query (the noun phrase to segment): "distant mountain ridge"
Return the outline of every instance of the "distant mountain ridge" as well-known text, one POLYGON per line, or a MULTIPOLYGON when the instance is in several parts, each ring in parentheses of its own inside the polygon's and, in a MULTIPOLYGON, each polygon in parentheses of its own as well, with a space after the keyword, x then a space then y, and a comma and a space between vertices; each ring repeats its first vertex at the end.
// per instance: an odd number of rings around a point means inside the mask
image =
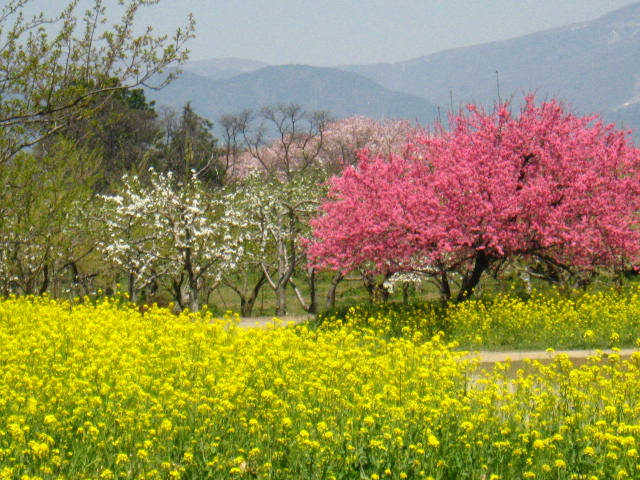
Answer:
POLYGON ((211 59, 190 61, 184 66, 184 70, 208 78, 218 80, 229 78, 244 73, 250 72, 268 66, 266 63, 253 60, 249 60, 236 58, 223 58, 221 59, 211 59))
POLYGON ((332 68, 297 65, 269 66, 252 60, 232 59, 202 60, 185 65, 183 77, 159 92, 150 92, 149 96, 160 104, 179 106, 190 100, 197 112, 215 121, 219 115, 279 103, 295 102, 311 110, 327 110, 338 118, 358 114, 378 118, 401 118, 428 124, 438 117, 438 108, 444 117, 448 110, 472 102, 490 106, 500 98, 521 100, 524 93, 535 91, 540 99, 556 96, 580 113, 597 113, 626 127, 640 131, 640 1, 607 14, 595 20, 539 32, 508 40, 443 51, 402 62, 362 65, 344 65, 332 68))
POLYGON ((536 91, 539 98, 556 96, 583 113, 595 112, 610 118, 620 116, 620 111, 640 100, 640 2, 609 13, 595 20, 539 32, 513 39, 444 51, 406 61, 389 64, 357 65, 339 67, 366 76, 387 88, 423 97, 442 107, 449 108, 452 96, 455 110, 461 104, 472 102, 491 104, 498 100, 498 81, 500 98, 521 97, 523 92, 536 91))
POLYGON ((255 109, 280 103, 296 103, 308 110, 320 110, 327 111, 337 118, 360 115, 376 118, 402 118, 425 123, 433 121, 437 114, 437 108, 425 99, 408 94, 389 91, 362 75, 337 69, 299 65, 285 65, 264 67, 228 78, 216 79, 198 75, 186 69, 178 79, 160 91, 150 92, 148 96, 161 105, 180 106, 189 100, 197 112, 215 121, 222 114, 239 112, 245 109, 255 109))

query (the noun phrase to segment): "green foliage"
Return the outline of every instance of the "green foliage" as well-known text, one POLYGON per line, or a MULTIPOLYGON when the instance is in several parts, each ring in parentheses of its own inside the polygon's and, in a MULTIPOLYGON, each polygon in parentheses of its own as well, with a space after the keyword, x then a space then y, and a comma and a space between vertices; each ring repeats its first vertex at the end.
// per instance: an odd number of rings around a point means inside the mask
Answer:
POLYGON ((196 113, 188 102, 183 108, 179 116, 174 111, 166 110, 159 121, 159 126, 162 131, 161 139, 155 144, 155 151, 152 155, 151 163, 159 171, 165 172, 170 171, 179 179, 187 183, 195 173, 197 178, 209 186, 221 186, 224 180, 224 172, 219 163, 221 151, 211 130, 213 126, 212 122, 196 113))
MULTIPOLYGON (((37 144, 54 133, 64 131, 70 123, 91 118, 106 105, 116 92, 133 88, 152 82, 162 85, 173 79, 173 75, 163 76, 161 71, 169 65, 186 61, 185 43, 193 37, 194 23, 192 18, 170 38, 166 35, 154 35, 149 27, 140 35, 135 34, 139 11, 159 1, 135 0, 121 1, 115 11, 109 13, 101 0, 95 0, 92 7, 79 17, 77 0, 70 1, 54 18, 48 18, 42 13, 30 18, 24 15, 24 9, 29 0, 11 0, 0 9, 0 163, 4 162, 23 149, 37 144), (118 13, 122 14, 119 21, 109 25, 108 20, 118 13)), ((129 100, 137 102, 135 93, 129 100)))
MULTIPOLYGON (((51 143, 57 142, 61 138, 69 139, 88 151, 96 152, 101 157, 101 174, 96 186, 97 191, 114 190, 124 174, 144 170, 152 149, 162 133, 162 129, 158 122, 153 102, 147 102, 143 89, 133 89, 131 90, 117 90, 105 98, 104 94, 96 103, 102 103, 100 109, 90 118, 72 121, 62 133, 52 136, 40 143, 38 150, 46 150, 51 143)), ((120 84, 117 79, 112 79, 114 87, 120 84)))
POLYGON ((11 293, 42 293, 52 287, 61 293, 57 285, 67 268, 71 270, 72 283, 78 282, 78 263, 91 249, 91 238, 86 222, 86 206, 90 199, 93 184, 96 180, 99 163, 97 156, 80 149, 68 141, 62 141, 50 146, 46 155, 36 157, 30 153, 20 153, 0 166, 0 176, 2 187, 0 195, 0 292, 5 295, 11 293))

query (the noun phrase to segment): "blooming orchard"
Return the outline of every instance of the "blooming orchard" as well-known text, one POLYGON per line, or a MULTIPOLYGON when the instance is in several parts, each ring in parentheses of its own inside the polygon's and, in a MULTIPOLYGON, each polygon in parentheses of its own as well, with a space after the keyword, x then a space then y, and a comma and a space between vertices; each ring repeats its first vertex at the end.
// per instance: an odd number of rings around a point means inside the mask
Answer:
POLYGON ((232 217, 223 217, 221 202, 203 190, 199 181, 194 178, 188 185, 178 185, 171 174, 163 174, 150 170, 148 184, 142 183, 138 177, 125 177, 121 195, 103 196, 104 203, 99 217, 106 225, 106 236, 99 245, 106 258, 128 274, 130 295, 143 288, 161 281, 168 281, 170 291, 180 307, 198 311, 204 288, 218 282, 227 269, 234 268, 237 257, 242 254, 242 247, 237 236, 233 236, 229 233, 236 228, 232 217))

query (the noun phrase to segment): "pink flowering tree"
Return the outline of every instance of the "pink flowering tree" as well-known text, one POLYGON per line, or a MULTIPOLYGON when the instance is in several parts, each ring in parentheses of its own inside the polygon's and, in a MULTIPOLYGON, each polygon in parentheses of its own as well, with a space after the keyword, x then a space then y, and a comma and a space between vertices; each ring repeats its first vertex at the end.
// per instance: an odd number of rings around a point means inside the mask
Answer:
POLYGON ((333 173, 338 173, 346 166, 356 164, 359 150, 367 149, 370 155, 388 156, 392 153, 400 153, 408 138, 416 129, 411 122, 400 120, 378 120, 362 116, 353 116, 330 123, 324 133, 324 139, 319 156, 327 171, 333 173))
POLYGON ((322 205, 322 215, 312 221, 313 235, 307 251, 313 265, 345 272, 367 266, 383 273, 420 271, 437 278, 443 299, 452 298, 451 278, 457 278, 459 285, 456 301, 467 298, 492 266, 512 258, 526 258, 575 269, 622 268, 637 261, 640 245, 637 213, 640 209, 639 152, 628 139, 628 133, 602 123, 597 117, 582 117, 566 111, 555 99, 539 104, 529 95, 517 115, 511 112, 509 104, 501 104, 489 113, 470 105, 467 113, 451 118, 451 129, 417 133, 401 155, 378 156, 362 151, 358 165, 349 167, 331 181, 329 199, 322 205))
MULTIPOLYGON (((320 161, 327 175, 339 173, 344 167, 357 164, 359 151, 366 149, 371 156, 387 156, 393 153, 400 153, 411 134, 415 132, 416 128, 411 122, 400 120, 378 120, 362 116, 354 116, 330 123, 325 131, 323 144, 319 156, 320 161)), ((384 280, 380 282, 375 274, 363 265, 358 270, 356 277, 361 279, 371 298, 384 297, 389 293, 384 284, 384 280)), ((333 308, 335 304, 337 288, 345 278, 344 272, 337 270, 330 281, 325 304, 325 308, 333 308)))

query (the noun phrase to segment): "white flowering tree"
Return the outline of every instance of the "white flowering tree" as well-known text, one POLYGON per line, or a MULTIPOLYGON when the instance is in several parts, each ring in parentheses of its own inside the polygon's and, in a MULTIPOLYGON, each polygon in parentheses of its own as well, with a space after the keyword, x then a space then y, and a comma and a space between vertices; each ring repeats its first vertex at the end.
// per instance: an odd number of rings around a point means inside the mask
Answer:
POLYGON ((235 268, 236 259, 241 251, 230 232, 233 226, 222 219, 222 205, 220 200, 205 192, 198 180, 194 178, 186 184, 177 183, 171 173, 164 174, 151 170, 144 182, 136 176, 125 176, 120 194, 102 197, 103 203, 99 220, 103 221, 106 228, 98 247, 108 261, 125 273, 129 280, 129 293, 134 301, 141 290, 164 284, 170 292, 178 307, 198 311, 207 291, 218 284, 226 270, 235 268))
MULTIPOLYGON (((409 122, 391 121, 379 121, 362 117, 355 117, 333 122, 322 112, 306 112, 299 106, 292 104, 265 108, 258 113, 247 111, 219 119, 223 129, 224 160, 228 180, 235 185, 235 191, 227 203, 238 213, 232 215, 249 219, 255 232, 254 249, 247 248, 243 260, 247 266, 225 280, 225 284, 239 295, 243 314, 250 310, 257 294, 265 284, 272 288, 277 298, 277 315, 286 314, 286 290, 291 287, 302 307, 312 313, 317 310, 316 280, 317 270, 308 266, 304 249, 300 249, 300 240, 308 232, 308 220, 317 214, 317 208, 326 192, 325 184, 329 175, 340 171, 343 166, 356 163, 358 150, 366 149, 372 154, 384 156, 401 148, 409 134, 414 128, 409 122), (303 276, 309 293, 305 299, 295 283, 303 276), (259 277, 245 272, 262 272, 259 277)), ((329 307, 334 306, 337 286, 344 278, 341 272, 336 272, 331 280, 326 302, 329 307)), ((362 275, 364 280, 375 281, 375 277, 362 275)))
POLYGON ((241 317, 250 317, 259 294, 267 282, 267 277, 262 266, 271 249, 258 220, 259 216, 256 206, 258 202, 256 191, 252 189, 238 188, 240 186, 234 184, 226 187, 223 200, 225 210, 223 222, 229 227, 228 233, 233 237, 233 244, 237 247, 236 268, 230 268, 226 270, 222 278, 222 284, 233 291, 239 297, 241 317))
POLYGON ((250 313, 250 308, 261 287, 266 284, 274 291, 277 301, 276 315, 283 315, 287 313, 287 289, 291 287, 305 310, 312 311, 315 307, 315 296, 311 294, 308 300, 303 297, 296 285, 294 275, 302 269, 306 269, 306 258, 300 242, 308 230, 308 220, 316 213, 316 209, 324 193, 325 188, 318 180, 318 176, 309 171, 307 175, 300 175, 286 181, 274 178, 268 178, 257 172, 248 177, 230 193, 225 197, 226 223, 244 226, 235 237, 236 246, 240 241, 244 246, 238 258, 239 269, 229 274, 235 274, 235 281, 229 281, 225 283, 240 296, 241 306, 246 305, 242 312, 245 316, 250 313), (248 285, 245 277, 238 283, 238 277, 248 272, 253 272, 254 283, 248 285))
POLYGON ((286 290, 291 286, 305 311, 315 312, 315 271, 307 268, 304 254, 299 245, 300 236, 306 229, 306 223, 319 203, 319 193, 325 191, 321 184, 327 179, 320 158, 325 130, 331 118, 324 112, 307 112, 297 104, 279 105, 262 108, 259 112, 245 111, 238 115, 229 115, 219 119, 223 130, 223 163, 225 164, 227 181, 232 184, 235 191, 228 200, 230 218, 248 218, 253 237, 252 247, 244 251, 243 262, 246 267, 236 272, 233 279, 227 278, 226 284, 240 296, 242 312, 247 313, 263 285, 268 285, 275 293, 277 300, 276 315, 287 314, 286 290), (305 300, 296 286, 294 275, 305 272, 311 296, 305 300))

